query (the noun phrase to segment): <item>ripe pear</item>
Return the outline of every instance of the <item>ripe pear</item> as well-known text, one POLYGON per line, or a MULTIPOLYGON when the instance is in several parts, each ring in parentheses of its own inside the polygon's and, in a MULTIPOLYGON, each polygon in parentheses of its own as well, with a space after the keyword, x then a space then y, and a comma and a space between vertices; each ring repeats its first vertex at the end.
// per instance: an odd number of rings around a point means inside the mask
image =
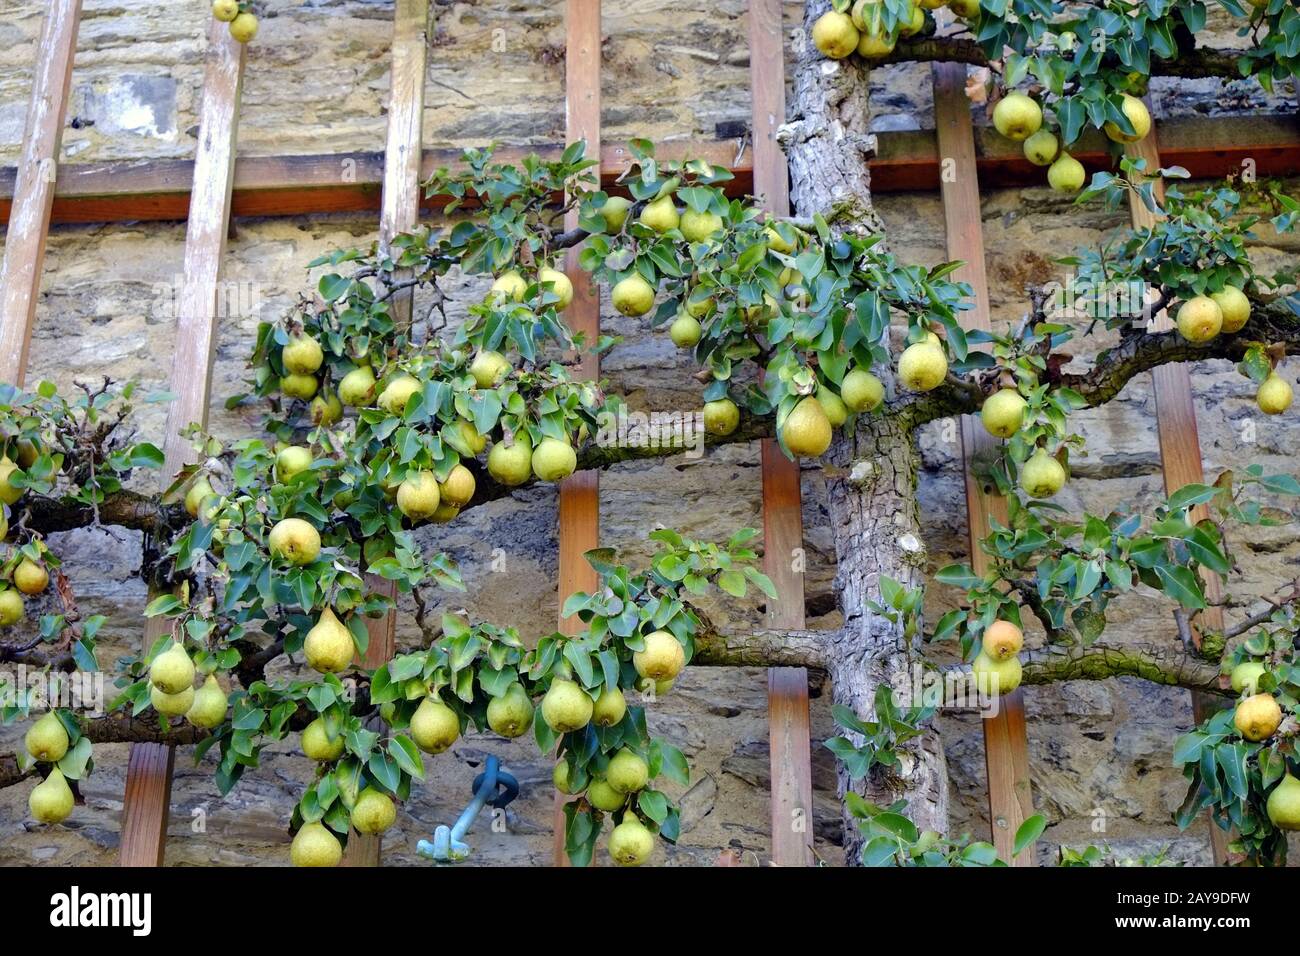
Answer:
POLYGON ((545 286, 549 282, 551 293, 559 297, 554 306, 557 311, 564 311, 573 301, 574 289, 571 281, 565 273, 549 267, 543 267, 539 273, 539 282, 545 286))
POLYGON ((811 36, 814 46, 824 55, 833 59, 844 59, 857 50, 859 39, 859 32, 849 15, 831 10, 819 17, 812 27, 811 36))
POLYGON ((220 21, 229 23, 235 19, 239 12, 238 0, 213 0, 212 11, 214 18, 220 21))
POLYGON ((612 234, 621 232, 632 204, 630 199, 620 196, 609 196, 599 209, 599 213, 604 221, 606 232, 612 234))
POLYGON ((456 422, 454 426, 467 446, 474 455, 480 454, 486 448, 487 438, 478 431, 473 422, 463 419, 456 422))
POLYGON ((281 483, 288 483, 296 476, 310 469, 313 462, 313 457, 310 449, 302 446, 291 446, 284 447, 277 455, 275 461, 275 472, 277 481, 281 483))
POLYGON ((335 392, 324 394, 318 394, 312 401, 309 407, 310 418, 313 424, 327 426, 335 424, 341 420, 343 413, 343 407, 339 397, 335 392))
POLYGON ((427 519, 435 513, 440 501, 440 495, 438 483, 433 472, 424 470, 409 474, 400 484, 396 496, 397 504, 400 511, 414 523, 427 519))
POLYGON ((841 396, 825 386, 819 385, 815 398, 822 407, 832 427, 841 427, 847 419, 848 413, 847 407, 841 396))
POLYGON ((555 766, 553 770, 553 784, 559 792, 571 795, 574 791, 571 786, 569 765, 566 760, 561 760, 555 766))
POLYGON ((1231 286, 1226 286, 1223 290, 1214 293, 1210 296, 1219 307, 1222 317, 1222 326, 1221 331, 1231 333, 1237 332, 1246 324, 1250 317, 1252 307, 1250 301, 1241 289, 1231 286))
POLYGON ((634 274, 617 282, 611 292, 611 302, 615 309, 625 316, 634 317, 646 314, 654 306, 655 288, 639 274, 634 274))
POLYGON ((622 808, 627 803, 627 795, 615 789, 606 781, 602 779, 593 779, 589 784, 586 794, 587 801, 594 807, 605 812, 613 812, 622 808))
POLYGON ((7 588, 0 591, 0 626, 9 626, 17 623, 24 617, 25 607, 20 593, 14 589, 7 588))
POLYGON ((1086 178, 1086 171, 1080 162, 1063 150, 1048 169, 1048 180, 1050 187, 1059 192, 1077 192, 1083 185, 1086 178))
POLYGON ((527 282, 517 270, 510 270, 495 279, 490 289, 489 296, 495 301, 521 301, 528 287, 527 282))
POLYGON ((667 194, 646 204, 640 213, 639 220, 645 226, 658 233, 665 233, 673 229, 677 229, 680 224, 680 217, 671 194, 667 194))
POLYGON ((409 730, 411 738, 421 750, 431 754, 440 754, 449 748, 460 736, 460 721, 456 712, 436 696, 428 696, 421 703, 411 718, 409 730))
POLYGON ((1023 141, 1023 153, 1030 162, 1038 166, 1049 166, 1056 159, 1059 149, 1059 143, 1057 137, 1047 129, 1040 129, 1023 141))
POLYGON ((271 555, 295 565, 307 565, 317 559, 321 549, 321 541, 319 533, 315 527, 303 519, 297 518, 285 518, 275 524, 268 537, 268 543, 271 555))
POLYGON ((768 249, 783 254, 791 254, 795 249, 795 244, 785 239, 777 229, 770 225, 765 228, 763 235, 768 249))
POLYGON ((1262 662, 1246 661, 1233 668, 1230 677, 1230 684, 1234 692, 1240 693, 1244 691, 1253 696, 1257 692, 1258 679, 1266 673, 1266 667, 1262 662))
POLYGON ((305 756, 314 761, 325 762, 336 760, 342 755, 345 745, 344 737, 341 733, 330 739, 327 726, 323 718, 317 717, 302 730, 300 738, 301 747, 305 756))
POLYGON ((177 694, 192 686, 195 675, 194 664, 181 644, 173 642, 166 650, 154 658, 149 669, 149 677, 152 685, 167 694, 177 694))
POLYGON ((516 738, 527 732, 532 725, 534 710, 533 703, 520 683, 514 682, 509 686, 504 694, 493 698, 489 703, 487 709, 487 719, 489 727, 500 736, 507 738, 516 738))
POLYGON ((854 0, 849 12, 852 23, 859 31, 870 29, 872 25, 880 21, 880 0, 854 0))
POLYGON ((343 404, 353 407, 361 407, 368 406, 374 400, 376 383, 373 372, 369 366, 359 366, 344 375, 338 386, 338 396, 343 404))
POLYGON ((371 787, 367 787, 359 794, 350 814, 350 821, 353 829, 362 834, 376 835, 384 832, 392 826, 396 818, 396 807, 391 797, 371 787))
POLYGON ((643 650, 634 652, 633 657, 633 665, 639 675, 657 681, 674 679, 685 666, 685 651, 677 638, 667 631, 655 631, 645 636, 643 650))
POLYGON ((503 442, 496 442, 488 454, 487 467, 490 475, 498 482, 508 487, 518 486, 528 480, 531 475, 531 465, 532 449, 527 435, 521 432, 516 434, 512 445, 507 445, 503 442))
POLYGON ((53 763, 62 759, 69 747, 69 739, 66 729, 55 713, 50 711, 33 723, 26 733, 24 741, 28 754, 36 760, 53 763))
POLYGON ((899 35, 905 38, 913 36, 922 31, 925 26, 925 16, 924 11, 920 5, 913 5, 910 9, 910 18, 899 26, 899 35))
POLYGON ((344 671, 351 663, 355 654, 355 642, 349 629, 337 617, 331 607, 326 607, 321 613, 316 623, 309 631, 304 639, 303 648, 308 666, 321 673, 338 673, 344 671))
POLYGON ((448 523, 457 517, 461 510, 460 506, 450 504, 441 500, 439 505, 435 512, 430 516, 429 521, 434 524, 444 524, 448 523))
POLYGON ((988 627, 984 634, 982 642, 982 650, 984 654, 996 661, 1004 661, 1017 655, 1023 647, 1024 642, 1022 630, 1012 622, 997 619, 988 627))
POLYGON ((972 672, 978 682, 978 686, 985 691, 999 695, 1011 692, 1019 686, 1022 678, 1022 665, 1018 658, 1014 656, 1002 661, 995 660, 981 651, 972 664, 972 672))
POLYGON ((36 785, 29 796, 29 809, 33 818, 42 823, 49 824, 58 824, 70 815, 74 807, 74 796, 63 774, 58 768, 54 766, 44 781, 36 785))
POLYGON ((1200 343, 1209 341, 1216 337, 1222 329, 1223 321, 1222 313, 1217 303, 1209 296, 1199 295, 1186 300, 1179 308, 1176 319, 1178 330, 1181 336, 1189 342, 1200 343))
POLYGON ((1238 703, 1234 715, 1234 725, 1240 734, 1246 739, 1253 742, 1259 742, 1267 739, 1275 733, 1282 720, 1283 715, 1280 705, 1271 694, 1261 693, 1246 698, 1238 703))
POLYGON ((253 14, 245 12, 237 15, 229 25, 230 34, 239 43, 246 44, 254 38, 258 29, 258 20, 253 14))
POLYGON ((403 414, 410 398, 422 389, 420 382, 412 376, 404 373, 392 379, 380 394, 378 400, 378 405, 391 415, 398 416, 403 414))
POLYGON ((649 781, 649 772, 647 762, 640 756, 626 747, 619 750, 609 762, 606 773, 606 780, 609 785, 621 793, 631 793, 643 789, 649 781))
POLYGON ((688 297, 685 308, 686 312, 689 317, 697 320, 706 317, 714 311, 716 304, 715 299, 710 296, 702 299, 691 299, 688 297))
POLYGON ((159 714, 170 717, 181 717, 188 713, 194 702, 195 694, 193 687, 186 687, 181 692, 174 694, 165 693, 156 686, 151 686, 150 691, 151 704, 159 714))
POLYGON ((655 835, 637 818, 629 813, 611 832, 608 846, 610 858, 619 866, 639 866, 645 863, 653 853, 655 846, 655 835))
POLYGON ((228 704, 228 697, 214 674, 210 674, 195 694, 193 703, 185 715, 188 722, 197 727, 208 729, 216 728, 225 720, 228 704))
POLYGON ((884 397, 884 387, 880 380, 873 374, 862 369, 853 369, 845 375, 841 383, 840 396, 847 409, 855 413, 859 413, 872 410, 880 405, 884 397))
POLYGON ((1042 110, 1038 103, 1028 95, 1018 92, 1012 92, 1000 99, 993 111, 993 123, 999 133, 1005 137, 1014 141, 1023 141, 1040 129, 1042 122, 1042 110))
POLYGON ((920 392, 929 391, 943 382, 948 370, 947 358, 941 346, 926 340, 908 346, 900 356, 898 364, 899 379, 904 386, 910 390, 920 392))
POLYGON ((197 519, 204 501, 216 494, 207 477, 201 477, 190 486, 187 491, 184 500, 184 505, 187 512, 191 517, 197 519))
POLYGON ((23 493, 24 489, 15 486, 10 483, 11 476, 20 468, 5 454, 0 459, 0 501, 9 505, 14 505, 23 493))
POLYGON ((292 338, 282 351, 282 362, 288 372, 296 374, 314 374, 323 363, 323 352, 319 343, 309 335, 303 334, 292 338))
POLYGON ((1266 414, 1275 415, 1284 412, 1291 405, 1293 396, 1292 386, 1276 372, 1272 372, 1260 386, 1257 393, 1257 406, 1266 414))
POLYGON ((702 333, 701 323, 695 318, 686 314, 678 316, 670 326, 669 333, 672 342, 679 348, 690 348, 695 346, 700 340, 702 333))
POLYGON ((1266 804, 1266 811, 1271 822, 1281 830, 1292 831, 1300 830, 1300 779, 1287 772, 1270 794, 1266 804))
POLYGON ((459 508, 468 503, 473 497, 476 487, 476 483, 473 473, 462 464, 457 464, 452 468, 447 477, 439 486, 439 496, 441 502, 454 507, 459 508))
POLYGON ((316 394, 319 384, 315 376, 307 374, 291 373, 281 378, 281 390, 286 397, 309 401, 316 394))
POLYGON ((856 52, 865 59, 880 59, 892 52, 896 44, 895 39, 880 29, 861 32, 856 52))
POLYGON ((832 440, 831 423, 821 403, 815 397, 809 396, 802 399, 787 416, 781 428, 781 435, 785 445, 794 456, 801 457, 818 457, 826 451, 832 440))
POLYGON ((681 214, 679 227, 684 237, 691 242, 704 242, 723 229, 723 220, 718 214, 708 211, 700 213, 688 208, 681 214))
POLYGON ((1140 141, 1148 135, 1152 126, 1152 122, 1150 114, 1142 100, 1128 94, 1123 94, 1122 110, 1132 126, 1135 132, 1131 134, 1124 133, 1115 122, 1109 121, 1105 123, 1103 129, 1107 136, 1113 141, 1121 143, 1132 143, 1140 141))
POLYGON ((724 398, 705 403, 703 410, 703 419, 705 431, 709 434, 720 436, 726 436, 735 431, 739 423, 739 410, 735 403, 728 398, 724 398))
POLYGON ((13 585, 22 593, 33 597, 44 592, 49 582, 49 575, 44 566, 24 558, 13 571, 13 585))
POLYGON ((290 855, 292 864, 297 867, 336 867, 342 859, 343 849, 335 834, 319 822, 311 822, 303 825, 292 841, 290 855))
POLYGON ((469 371, 480 388, 494 388, 502 382, 512 367, 508 360, 500 353, 492 350, 483 350, 477 353, 470 366, 469 371))
POLYGON ((544 481, 560 481, 572 474, 576 469, 577 461, 575 451, 568 442, 550 438, 543 438, 532 452, 531 461, 531 468, 536 477, 544 481))
POLYGON ((988 432, 995 437, 1006 439, 1011 437, 1021 428, 1027 403, 1016 388, 1002 388, 986 399, 981 409, 981 420, 988 432))
POLYGON ((594 703, 592 720, 598 727, 610 727, 619 724, 623 719, 627 711, 626 699, 621 689, 616 686, 604 689, 594 703))
POLYGON ((541 706, 543 719, 555 733, 568 733, 585 727, 591 720, 594 708, 593 701, 583 689, 572 680, 557 678, 553 682, 543 698, 541 706))
POLYGON ((1027 494, 1034 498, 1046 498, 1058 493, 1066 481, 1065 469, 1058 460, 1043 448, 1038 448, 1035 452, 1024 464, 1021 469, 1020 484, 1027 494))

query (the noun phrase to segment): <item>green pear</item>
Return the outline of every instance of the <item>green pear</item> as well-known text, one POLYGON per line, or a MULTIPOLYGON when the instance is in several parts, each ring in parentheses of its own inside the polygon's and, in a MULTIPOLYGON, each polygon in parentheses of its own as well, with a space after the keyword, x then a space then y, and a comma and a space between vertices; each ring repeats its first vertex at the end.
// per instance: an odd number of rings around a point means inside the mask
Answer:
POLYGON ((6 588, 0 590, 0 626, 9 626, 17 623, 24 617, 25 607, 21 595, 16 589, 6 588))
POLYGON ((816 394, 816 398, 832 427, 841 427, 847 419, 848 409, 841 396, 829 388, 819 385, 816 394))
POLYGON ((311 400, 315 395, 320 384, 314 375, 293 373, 284 376, 281 380, 281 390, 286 397, 306 401, 311 400))
POLYGON ((296 374, 313 374, 319 369, 323 361, 323 352, 319 343, 309 335, 303 334, 292 338, 282 351, 282 362, 288 372, 296 374))
POLYGON ((23 493, 24 489, 15 486, 10 483, 11 476, 19 470, 18 466, 5 454, 0 459, 0 501, 9 505, 14 505, 23 493))
POLYGON ((681 214, 679 227, 684 237, 691 242, 704 242, 723 229, 723 219, 714 212, 708 211, 700 213, 689 208, 681 214))
POLYGON ((228 706, 228 698, 215 675, 209 674, 203 685, 195 694, 194 702, 185 715, 188 722, 197 727, 211 729, 220 725, 225 719, 228 706))
POLYGON ((341 420, 343 413, 343 406, 337 393, 332 392, 324 394, 318 394, 312 401, 309 408, 310 418, 314 425, 327 426, 335 424, 341 420))
POLYGON ((1061 463, 1044 448, 1039 447, 1021 468, 1020 485, 1031 498, 1048 498, 1060 491, 1066 480, 1066 472, 1061 463))
POLYGON ((655 835, 637 818, 629 813, 611 832, 608 846, 610 858, 619 866, 639 866, 645 863, 653 853, 655 846, 655 835))
POLYGON ((343 404, 354 407, 361 407, 368 406, 374 400, 376 383, 373 372, 369 366, 359 366, 344 375, 338 386, 338 396, 343 404))
POLYGON ((502 383, 512 368, 511 364, 501 353, 490 350, 482 350, 474 358, 469 368, 470 374, 480 388, 494 388, 502 383))
POLYGON ((489 727, 500 736, 507 738, 516 738, 527 732, 532 724, 534 712, 533 704, 520 682, 514 682, 507 689, 505 693, 492 699, 487 706, 487 719, 489 727))
POLYGON ((195 691, 193 687, 187 687, 177 694, 168 694, 156 686, 151 686, 150 691, 151 704, 159 714, 170 717, 181 717, 188 713, 193 704, 195 697, 195 691))
POLYGON ((425 470, 409 474, 398 487, 396 498, 398 509, 415 523, 429 518, 435 513, 440 502, 440 493, 438 483, 433 472, 425 470))
POLYGON ((680 217, 671 194, 667 194, 646 204, 641 211, 639 218, 640 222, 657 233, 665 233, 678 227, 680 223, 680 217))
POLYGON ((658 681, 675 679, 685 666, 685 653, 681 644, 675 636, 666 631, 653 631, 644 637, 644 649, 633 653, 633 664, 639 676, 658 681))
POLYGON ((1019 92, 1012 92, 1003 97, 996 105, 993 112, 993 123, 1000 134, 1014 141, 1024 141, 1041 127, 1043 116, 1041 107, 1032 97, 1019 92))
POLYGON ((246 44, 254 38, 258 29, 258 20, 254 14, 246 12, 240 12, 229 24, 229 32, 236 41, 242 44, 246 44))
POLYGON ((281 483, 287 483, 295 477, 311 468, 313 461, 312 453, 308 448, 301 446, 287 446, 278 453, 275 460, 275 469, 276 479, 281 483))
POLYGON ((1226 286, 1222 291, 1213 293, 1210 296, 1220 308, 1222 319, 1222 332, 1234 333, 1240 330, 1249 321, 1252 306, 1249 299, 1241 289, 1231 286, 1226 286))
POLYGON ((617 282, 611 290, 611 303, 616 310, 625 316, 634 317, 646 314, 653 307, 656 292, 654 287, 639 274, 634 274, 617 282))
POLYGON ((840 397, 851 412, 858 413, 873 410, 880 405, 884 398, 884 387, 880 379, 873 374, 862 369, 854 369, 847 373, 841 383, 840 397))
POLYGON ((27 752, 30 756, 39 761, 54 763, 62 759, 69 747, 69 739, 66 729, 55 713, 51 711, 41 717, 27 730, 24 741, 27 752))
POLYGON ((410 398, 422 389, 421 383, 411 375, 401 374, 391 380, 378 397, 377 404, 391 415, 401 416, 404 412, 410 398))
POLYGON ((1269 795, 1266 806, 1268 817, 1275 826, 1282 830, 1291 831, 1300 830, 1300 780, 1288 772, 1269 795))
POLYGON ((457 431, 461 439, 473 455, 477 455, 485 450, 487 443, 487 438, 478 431, 473 422, 461 418, 453 426, 457 431))
POLYGON ((1014 656, 1000 662, 982 652, 976 656, 972 666, 972 672, 982 690, 1000 695, 1011 692, 1019 686, 1022 678, 1022 666, 1019 658, 1014 656))
POLYGON ((781 428, 781 435, 787 448, 797 457, 818 457, 829 448, 832 438, 831 423, 821 403, 815 397, 809 396, 802 399, 787 416, 781 428))
POLYGON ((29 797, 29 809, 34 819, 44 824, 57 824, 66 819, 71 813, 74 807, 74 796, 63 774, 58 768, 54 766, 44 781, 36 785, 29 797))
POLYGON ((527 481, 532 473, 532 448, 526 433, 515 433, 513 444, 508 445, 503 441, 494 443, 488 455, 487 466, 489 473, 497 482, 508 487, 517 486, 527 481))
POLYGON ((532 452, 531 459, 531 470, 542 481, 560 481, 574 473, 577 465, 576 453, 568 442, 550 438, 543 438, 532 452))
POLYGON ((308 522, 299 518, 286 518, 276 523, 269 534, 268 543, 271 555, 294 565, 304 565, 312 563, 319 556, 321 548, 321 538, 316 528, 308 522))
POLYGON ((1234 692, 1240 693, 1246 692, 1252 695, 1256 693, 1259 679, 1266 673, 1266 667, 1263 663, 1252 661, 1245 661, 1234 668, 1231 673, 1230 684, 1234 692))
POLYGON ((339 621, 331 607, 326 607, 321 613, 316 623, 309 631, 304 639, 303 648, 308 666, 321 673, 338 673, 348 669, 355 655, 355 643, 349 628, 339 621))
POLYGON ((699 342, 702 335, 702 328, 698 319, 689 315, 679 315, 670 326, 669 331, 670 338, 677 348, 691 348, 699 342))
POLYGON ((605 224, 605 231, 610 234, 615 234, 621 231, 626 220, 629 210, 633 204, 630 199, 620 196, 609 196, 598 210, 605 224))
POLYGON ((439 484, 439 494, 440 502, 458 509, 462 507, 471 500, 476 489, 476 480, 472 472, 462 464, 456 464, 451 470, 444 481, 439 484))
POLYGON ((410 729, 411 738, 419 748, 430 754, 439 754, 448 749, 460 735, 460 723, 457 713, 436 696, 428 696, 419 706, 411 718, 410 729))
POLYGON ((830 10, 820 16, 811 29, 811 38, 815 47, 825 56, 835 59, 844 59, 857 50, 860 38, 859 31, 854 25, 849 14, 830 10))
POLYGON ((1048 168, 1048 180, 1050 187, 1059 192, 1077 192, 1083 185, 1086 178, 1086 171, 1082 164, 1076 159, 1062 150, 1058 156, 1048 168))
POLYGON ((606 773, 606 780, 611 787, 622 793, 631 793, 643 789, 649 781, 648 765, 642 757, 629 749, 625 748, 619 750, 609 762, 606 773))
POLYGON ((239 9, 238 0, 213 0, 212 6, 212 10, 214 18, 222 22, 232 22, 239 14, 239 9))
POLYGON ((353 829, 362 834, 375 835, 381 834, 392 826, 396 818, 396 807, 390 796, 368 786, 358 797, 350 813, 350 821, 353 829))
POLYGON ((1010 439, 1021 427, 1027 404, 1016 388, 1001 388, 986 399, 981 407, 981 420, 988 432, 997 438, 1010 439))
POLYGON ((184 505, 187 512, 191 517, 197 519, 203 503, 209 498, 215 496, 215 492, 207 477, 201 477, 190 486, 187 491, 184 500, 184 505))
POLYGON ((740 416, 739 410, 735 403, 727 397, 717 400, 706 402, 703 408, 703 420, 705 431, 709 434, 720 436, 726 436, 735 431, 739 424, 740 416))
POLYGON ((1147 136, 1152 126, 1152 121, 1149 111, 1141 99, 1128 94, 1123 94, 1122 110, 1135 132, 1131 134, 1123 132, 1115 122, 1109 121, 1104 124, 1103 130, 1111 140, 1121 143, 1133 143, 1141 140, 1147 136))
POLYGON ((613 812, 622 808, 627 803, 627 795, 616 790, 606 781, 602 779, 593 779, 589 784, 586 794, 587 801, 595 808, 607 812, 613 812))
POLYGON ((1256 398, 1258 407, 1265 413, 1272 415, 1280 414, 1290 407, 1293 397, 1292 385, 1275 372, 1271 372, 1260 386, 1256 398))
POLYGON ((1190 298, 1181 305, 1176 315, 1176 322, 1179 333, 1184 339, 1194 343, 1203 343, 1214 339, 1222 329, 1223 321, 1222 311, 1216 302, 1208 296, 1201 295, 1190 298))
POLYGON ((558 791, 565 794, 573 794, 575 790, 571 787, 570 772, 569 766, 566 760, 560 760, 555 766, 553 770, 553 784, 558 791))
POLYGON ((900 356, 898 363, 898 372, 901 383, 911 391, 922 392, 928 391, 940 385, 945 379, 948 369, 947 357, 936 339, 934 343, 927 340, 909 345, 900 356))
POLYGON ((292 864, 297 867, 335 867, 341 861, 343 853, 342 845, 334 834, 322 824, 318 822, 311 822, 303 825, 292 841, 290 853, 292 864))
POLYGON ((626 698, 621 689, 616 686, 604 689, 594 703, 592 720, 598 727, 611 727, 620 723, 626 714, 627 710, 626 698))
POLYGON ((528 283, 517 270, 509 270, 495 279, 489 291, 489 297, 497 302, 516 301, 521 301, 527 289, 528 283))
POLYGON ((1057 156, 1059 149, 1059 143, 1057 137, 1047 129, 1040 129, 1025 140, 1023 144, 1023 153, 1030 162, 1038 166, 1050 166, 1057 156))
POLYGON ((173 642, 164 652, 156 656, 149 666, 149 677, 152 685, 167 694, 178 694, 193 685, 195 670, 193 663, 181 644, 173 642))
POLYGON ((549 267, 543 267, 539 272, 539 282, 544 286, 549 285, 549 291, 558 297, 558 301, 553 305, 557 311, 563 311, 573 302, 574 288, 570 279, 565 273, 549 267))
POLYGON ((317 717, 303 729, 300 738, 301 747, 305 756, 314 761, 325 762, 336 760, 342 755, 345 745, 344 734, 338 733, 331 741, 327 725, 322 717, 317 717))
POLYGON ((587 725, 591 720, 594 709, 593 701, 583 689, 572 680, 557 678, 553 682, 543 698, 541 706, 543 719, 554 732, 563 734, 578 730, 587 725))

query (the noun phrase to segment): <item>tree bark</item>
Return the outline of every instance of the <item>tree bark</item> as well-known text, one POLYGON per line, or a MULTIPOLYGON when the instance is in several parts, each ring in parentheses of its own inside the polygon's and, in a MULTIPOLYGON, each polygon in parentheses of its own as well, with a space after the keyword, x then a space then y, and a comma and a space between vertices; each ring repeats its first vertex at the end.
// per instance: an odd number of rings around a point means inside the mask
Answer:
MULTIPOLYGON (((909 669, 919 658, 919 638, 906 638, 902 625, 868 611, 866 600, 880 600, 879 578, 889 576, 908 589, 923 586, 925 558, 916 499, 918 461, 910 427, 897 416, 860 416, 855 434, 839 439, 828 454, 827 489, 838 564, 836 585, 844 615, 844 628, 830 635, 824 650, 834 700, 864 718, 872 718, 878 686, 910 686, 909 669)), ((868 162, 875 143, 869 132, 869 72, 854 59, 827 61, 809 43, 799 56, 794 83, 794 115, 781 134, 792 173, 791 199, 801 219, 820 212, 836 231, 875 234, 884 230, 872 206, 868 162)), ((876 773, 855 782, 840 767, 838 785, 841 800, 851 790, 880 805, 906 799, 907 812, 921 829, 947 830, 948 784, 943 747, 934 725, 903 747, 901 766, 896 773, 876 773)), ((862 843, 854 819, 844 810, 845 853, 849 863, 858 862, 862 843)), ((804 10, 807 27, 830 6, 828 2, 809 2, 804 10)), ((891 370, 876 369, 890 379, 891 370)))

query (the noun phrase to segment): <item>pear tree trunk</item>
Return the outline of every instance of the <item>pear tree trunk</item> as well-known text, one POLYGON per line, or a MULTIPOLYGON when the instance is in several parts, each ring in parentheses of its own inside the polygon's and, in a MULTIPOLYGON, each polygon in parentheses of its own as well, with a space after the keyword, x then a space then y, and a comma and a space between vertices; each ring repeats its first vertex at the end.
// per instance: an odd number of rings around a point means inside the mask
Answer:
MULTIPOLYGON (((879 578, 887 575, 909 589, 924 584, 925 558, 916 499, 918 460, 910 428, 893 418, 860 416, 855 434, 841 436, 826 455, 830 517, 838 563, 836 582, 845 625, 827 651, 833 699, 865 718, 872 718, 878 686, 910 686, 910 668, 921 659, 919 645, 904 636, 901 625, 868 611, 866 601, 880 599, 879 578)), ((875 234, 884 230, 872 206, 868 162, 876 141, 868 132, 869 102, 867 72, 854 57, 840 62, 825 59, 808 42, 798 51, 792 117, 780 136, 792 170, 792 203, 801 219, 820 212, 836 231, 875 234)), ((901 798, 908 802, 908 813, 921 829, 947 830, 949 785, 939 732, 933 727, 906 745, 897 772, 852 782, 841 769, 838 783, 841 800, 850 789, 876 803, 889 804, 901 798)), ((861 848, 860 833, 845 811, 845 848, 847 861, 856 864, 861 848)), ((828 0, 815 0, 805 5, 805 37, 815 19, 829 8, 828 0)))

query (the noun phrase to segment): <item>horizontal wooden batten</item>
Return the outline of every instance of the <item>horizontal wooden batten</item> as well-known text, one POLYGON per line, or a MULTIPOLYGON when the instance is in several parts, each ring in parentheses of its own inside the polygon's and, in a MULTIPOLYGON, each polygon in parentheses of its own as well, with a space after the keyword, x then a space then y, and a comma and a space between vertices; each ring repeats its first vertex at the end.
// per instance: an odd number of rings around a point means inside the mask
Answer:
MULTIPOLYGON (((236 163, 232 213, 236 216, 282 216, 346 212, 373 212, 379 209, 384 156, 381 152, 313 155, 242 157, 236 163)), ((58 223, 183 220, 187 217, 194 164, 191 160, 137 160, 61 165, 55 191, 52 221, 58 223)), ((1166 165, 1185 167, 1194 177, 1211 178, 1241 169, 1251 160, 1256 177, 1300 175, 1300 127, 1293 116, 1185 118, 1161 124, 1161 159, 1166 165)), ((941 166, 933 130, 879 133, 876 158, 871 163, 875 192, 932 191, 939 187, 941 166)), ((1018 146, 985 127, 976 129, 977 166, 982 189, 1042 185, 1046 171, 1027 163, 1018 146)), ((733 195, 751 192, 753 184, 752 152, 730 139, 663 143, 657 151, 662 158, 695 157, 731 169, 736 178, 728 186, 733 195)), ((612 143, 602 148, 601 176, 603 185, 612 185, 631 159, 627 143, 612 143)), ((1108 140, 1091 134, 1073 154, 1091 171, 1111 167, 1108 140)), ((0 167, 0 222, 8 223, 16 176, 15 167, 0 167)), ((421 177, 458 162, 460 150, 426 150, 422 163, 421 177)), ((516 160, 533 151, 558 159, 562 146, 499 149, 501 160, 516 160)), ((439 208, 446 200, 438 196, 421 202, 424 208, 439 208)))

